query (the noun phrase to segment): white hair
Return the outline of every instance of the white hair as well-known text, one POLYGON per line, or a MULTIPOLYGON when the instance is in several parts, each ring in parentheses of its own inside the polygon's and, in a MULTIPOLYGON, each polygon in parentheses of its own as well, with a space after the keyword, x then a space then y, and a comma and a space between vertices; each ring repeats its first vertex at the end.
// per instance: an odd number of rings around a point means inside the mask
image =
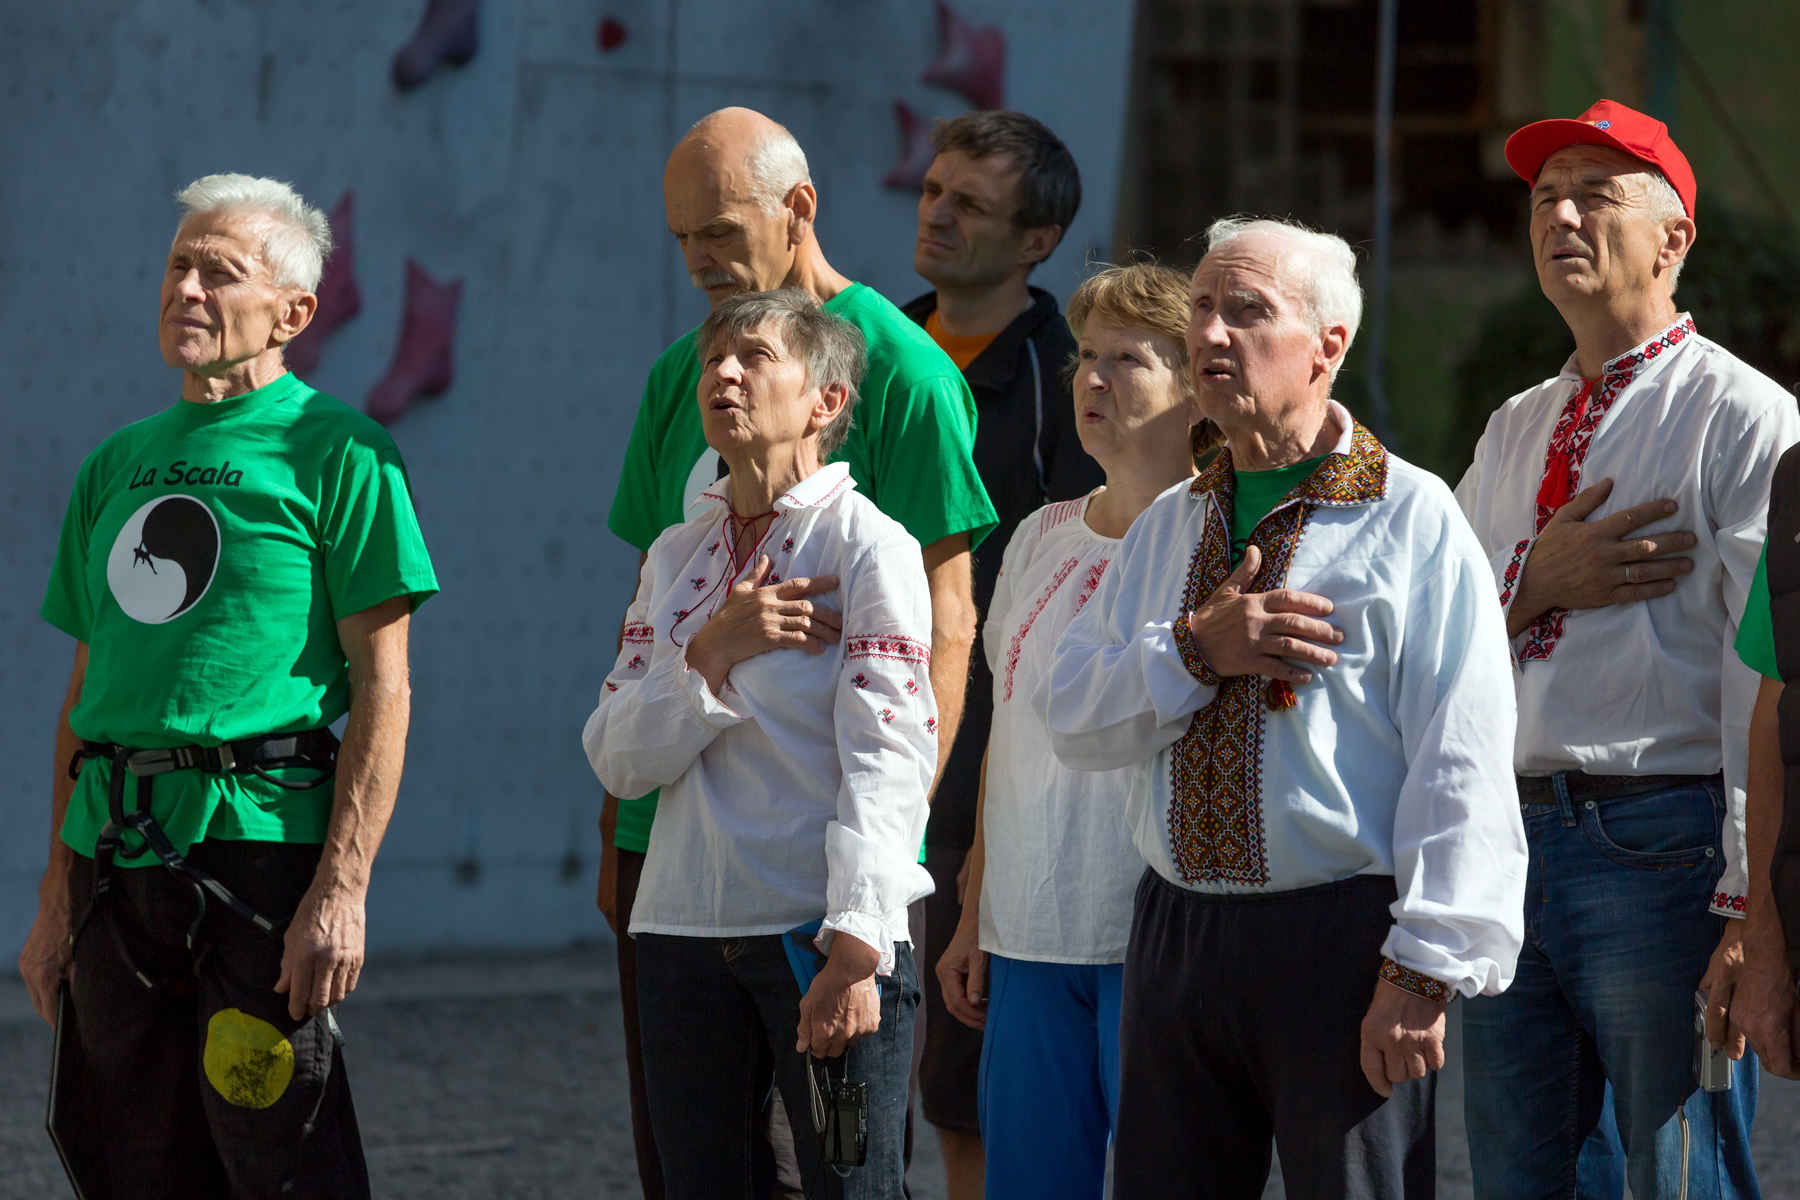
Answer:
POLYGON ((1363 307, 1363 294, 1357 279, 1355 253, 1344 239, 1289 220, 1235 216, 1215 220, 1205 232, 1208 255, 1247 234, 1264 233, 1278 236, 1308 259, 1307 269, 1294 272, 1299 298, 1309 318, 1319 330, 1342 324, 1346 331, 1344 352, 1331 372, 1333 379, 1346 358, 1359 326, 1363 307))
POLYGON ((783 206, 788 195, 796 185, 810 182, 810 171, 805 155, 798 143, 785 128, 778 126, 748 153, 744 164, 751 199, 767 211, 776 211, 783 206))
POLYGON ((310 205, 286 182, 240 174, 213 174, 196 179, 175 194, 184 220, 195 215, 230 210, 248 210, 269 218, 263 237, 262 257, 276 285, 315 291, 333 243, 328 221, 323 211, 310 205))
MULTIPOLYGON (((1646 180, 1642 196, 1648 214, 1652 219, 1662 222, 1688 217, 1688 213, 1679 195, 1661 171, 1646 164, 1642 172, 1646 180)), ((1668 271, 1671 296, 1674 291, 1685 261, 1685 256, 1668 271)))

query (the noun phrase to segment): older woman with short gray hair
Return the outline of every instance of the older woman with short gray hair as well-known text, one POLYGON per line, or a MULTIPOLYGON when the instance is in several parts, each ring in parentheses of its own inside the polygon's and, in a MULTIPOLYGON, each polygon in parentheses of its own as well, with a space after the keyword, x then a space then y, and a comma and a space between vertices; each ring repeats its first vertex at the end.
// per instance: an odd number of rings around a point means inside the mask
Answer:
POLYGON ((685 523, 665 531, 650 548, 617 659, 582 736, 593 770, 610 793, 628 798, 663 789, 629 929, 637 944, 639 1005, 650 1116, 670 1197, 748 1197, 755 1109, 773 1079, 783 1092, 808 1197, 901 1197, 906 1089, 917 987, 907 929, 907 905, 931 890, 918 858, 935 764, 937 723, 929 677, 931 606, 918 543, 856 492, 845 464, 825 462, 848 429, 864 356, 862 334, 796 289, 731 297, 698 330, 699 404, 706 439, 730 468, 685 523), (833 1078, 868 1086, 867 1163, 834 1171, 818 1124, 833 1078), (814 580, 834 584, 842 615, 803 598, 814 580))

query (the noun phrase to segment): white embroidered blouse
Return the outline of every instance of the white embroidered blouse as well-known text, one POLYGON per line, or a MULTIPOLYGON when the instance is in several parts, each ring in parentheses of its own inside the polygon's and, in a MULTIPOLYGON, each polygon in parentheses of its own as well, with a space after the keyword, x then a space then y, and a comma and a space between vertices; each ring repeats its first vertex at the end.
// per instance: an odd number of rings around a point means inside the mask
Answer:
POLYGON ((1047 726, 1030 702, 1063 630, 1095 593, 1121 541, 1098 534, 1084 520, 1091 496, 1045 506, 1020 522, 1007 546, 984 628, 983 642, 993 677, 993 721, 989 739, 983 815, 985 862, 980 907, 980 948, 1015 959, 1078 964, 1123 962, 1128 939, 1134 888, 1144 869, 1125 819, 1125 801, 1142 766, 1095 772, 1072 770, 1054 757, 1047 726))
POLYGON ((627 620, 623 646, 583 732, 583 746, 598 778, 615 796, 632 797, 663 788, 629 931, 719 938, 779 933, 824 917, 817 945, 828 953, 832 934, 845 931, 880 951, 879 974, 892 973, 894 943, 907 941, 907 906, 933 889, 918 859, 937 756, 935 709, 929 679, 930 600, 919 544, 857 492, 844 464, 827 465, 778 499, 768 532, 743 572, 763 553, 773 560, 772 579, 838 575, 840 589, 819 599, 843 612, 842 640, 822 654, 782 648, 736 664, 718 697, 685 662, 685 646, 743 573, 733 570, 727 526, 729 478, 697 498, 689 521, 663 532, 649 551, 627 620))
POLYGON ((1639 535, 1684 528, 1696 535, 1692 570, 1668 597, 1571 613, 1557 609, 1537 619, 1513 643, 1519 726, 1513 765, 1524 776, 1571 770, 1607 775, 1723 773, 1727 795, 1724 872, 1711 901, 1713 912, 1742 917, 1745 905, 1744 807, 1749 717, 1758 680, 1733 652, 1736 631, 1764 540, 1770 481, 1779 455, 1800 437, 1800 417, 1793 395, 1697 332, 1691 317, 1683 313, 1664 333, 1606 364, 1578 421, 1572 402, 1585 385, 1572 358, 1559 375, 1510 399, 1493 416, 1455 493, 1485 548, 1502 605, 1509 605, 1539 529, 1537 498, 1554 435, 1572 452, 1576 491, 1610 476, 1615 486, 1594 519, 1655 499, 1674 498, 1679 511, 1638 530, 1639 535))
POLYGON ((1223 453, 1194 480, 1166 491, 1133 524, 1097 593, 1066 630, 1035 703, 1046 712, 1056 754, 1072 768, 1111 769, 1149 762, 1126 805, 1137 849, 1171 884, 1201 892, 1248 893, 1292 890, 1362 875, 1392 875, 1398 892, 1383 956, 1468 995, 1499 993, 1511 980, 1522 939, 1525 842, 1510 765, 1514 721, 1505 633, 1480 547, 1441 480, 1394 457, 1333 402, 1344 435, 1316 471, 1262 520, 1252 535, 1264 558, 1251 590, 1285 586, 1323 594, 1335 604, 1330 621, 1345 634, 1337 663, 1295 690, 1258 676, 1219 679, 1175 623, 1214 590, 1230 570, 1231 465, 1223 453))

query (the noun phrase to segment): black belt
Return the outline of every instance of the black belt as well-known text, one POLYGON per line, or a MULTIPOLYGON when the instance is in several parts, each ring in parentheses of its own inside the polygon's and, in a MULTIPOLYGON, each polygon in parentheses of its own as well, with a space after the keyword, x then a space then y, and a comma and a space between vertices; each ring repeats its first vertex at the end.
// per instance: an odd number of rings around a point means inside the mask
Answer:
MULTIPOLYGON (((1723 786, 1722 774, 1698 775, 1664 774, 1628 776, 1616 775, 1596 775, 1573 771, 1558 773, 1564 781, 1571 803, 1578 800, 1613 798, 1645 792, 1711 784, 1723 786)), ((1543 776, 1516 776, 1519 801, 1524 805, 1554 805, 1559 802, 1554 786, 1557 775, 1543 776)))
MULTIPOLYGON (((206 896, 210 893, 229 910, 273 938, 280 935, 287 922, 267 918, 177 851, 150 811, 154 776, 177 770, 197 770, 213 773, 251 773, 288 790, 311 790, 329 783, 334 775, 338 741, 328 728, 242 739, 212 747, 134 748, 85 740, 70 762, 68 772, 75 779, 85 759, 98 758, 112 762, 108 797, 109 815, 96 843, 93 897, 87 912, 70 938, 71 947, 111 888, 115 858, 132 859, 153 851, 163 866, 184 879, 194 890, 198 911, 186 934, 190 952, 206 911, 206 896), (272 773, 290 767, 311 768, 319 773, 306 781, 292 782, 272 773), (126 773, 137 778, 136 807, 128 813, 124 808, 126 773), (142 844, 130 851, 123 849, 126 831, 137 834, 142 844)), ((111 929, 123 960, 146 988, 158 986, 134 962, 115 923, 111 929)))

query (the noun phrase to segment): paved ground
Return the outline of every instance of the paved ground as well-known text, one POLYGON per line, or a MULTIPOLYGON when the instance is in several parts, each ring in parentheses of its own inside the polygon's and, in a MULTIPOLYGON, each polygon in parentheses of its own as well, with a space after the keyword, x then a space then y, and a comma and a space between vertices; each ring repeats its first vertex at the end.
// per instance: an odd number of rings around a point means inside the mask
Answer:
MULTIPOLYGON (((341 1018, 377 1197, 446 1200, 632 1197, 634 1189, 617 992, 608 943, 558 953, 529 956, 374 962, 341 1018)), ((0 984, 0 1197, 36 1200, 65 1194, 59 1166, 41 1127, 49 1033, 31 1014, 16 978, 0 984)), ((1765 1194, 1772 1200, 1800 1196, 1800 1086, 1764 1076, 1756 1148, 1765 1194)), ((1460 1200, 1470 1194, 1461 1114, 1462 1078, 1452 1029, 1451 1061, 1440 1092, 1440 1198, 1460 1200)), ((916 1200, 943 1200, 941 1166, 928 1136, 922 1142, 911 1180, 916 1200)), ((1283 1195, 1277 1178, 1265 1199, 1283 1195)))

